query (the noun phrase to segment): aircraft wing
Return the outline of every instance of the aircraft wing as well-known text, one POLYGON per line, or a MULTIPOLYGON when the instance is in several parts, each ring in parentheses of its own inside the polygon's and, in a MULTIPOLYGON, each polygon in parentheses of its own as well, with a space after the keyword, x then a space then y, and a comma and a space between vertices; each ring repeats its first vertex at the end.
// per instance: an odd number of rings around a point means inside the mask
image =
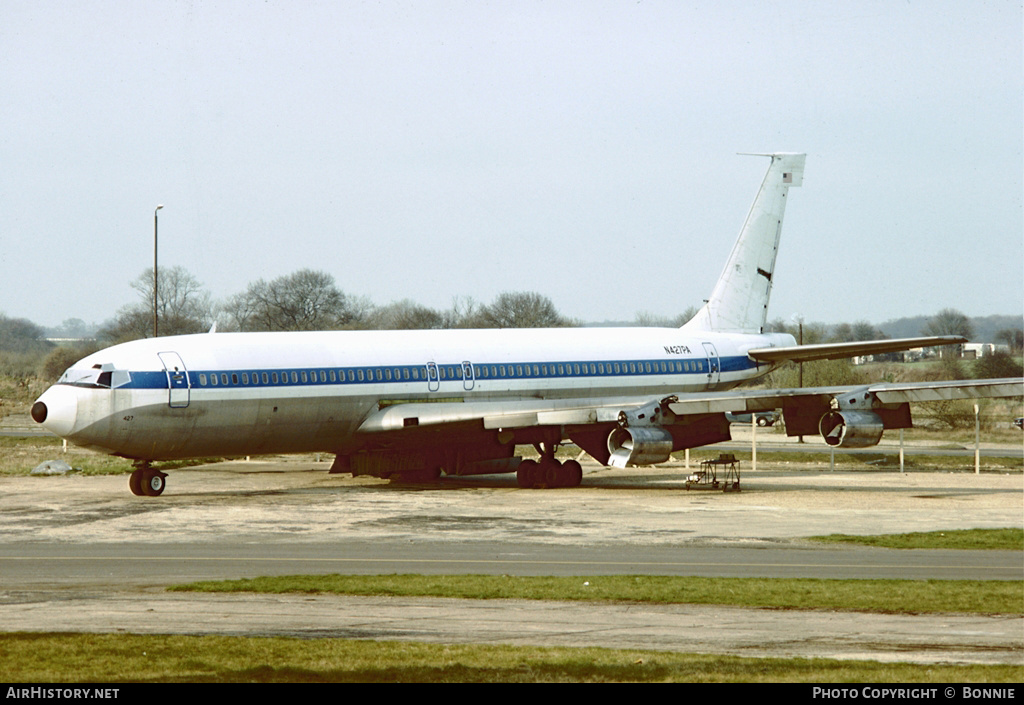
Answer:
POLYGON ((749 350, 748 355, 756 361, 776 363, 788 361, 803 362, 816 360, 849 358, 855 356, 881 354, 919 348, 966 343, 967 339, 960 336, 932 336, 926 337, 804 345, 786 347, 758 348, 749 350))
POLYGON ((385 407, 369 415, 358 428, 360 433, 394 431, 415 427, 480 421, 485 429, 520 428, 535 426, 596 424, 616 420, 621 409, 633 409, 652 402, 650 397, 611 397, 604 399, 550 400, 534 399, 460 402, 456 401, 397 404, 385 407))
POLYGON ((1024 395, 1024 379, 1007 378, 990 380, 963 380, 942 382, 886 383, 855 386, 817 387, 782 389, 736 389, 731 391, 673 395, 666 397, 611 397, 603 399, 456 401, 398 404, 385 407, 369 415, 358 429, 362 433, 396 431, 412 427, 480 421, 486 429, 519 428, 535 426, 598 424, 618 420, 621 411, 632 411, 663 403, 676 416, 808 407, 829 409, 831 400, 857 396, 863 406, 864 396, 870 396, 874 406, 957 399, 993 397, 1012 397, 1024 395))
POLYGON ((854 386, 816 387, 781 389, 741 389, 717 393, 682 395, 668 405, 670 410, 679 415, 701 413, 762 411, 822 401, 827 402, 834 398, 871 395, 877 404, 888 405, 894 404, 976 398, 1018 397, 1024 395, 1024 378, 1004 378, 1003 379, 902 383, 883 383, 854 386))
POLYGON ((600 399, 552 400, 539 399, 395 404, 372 412, 359 428, 360 434, 410 438, 409 431, 461 426, 498 432, 500 442, 505 443, 541 428, 558 429, 548 442, 570 439, 600 462, 618 467, 665 462, 672 451, 730 440, 731 436, 724 412, 750 412, 782 408, 788 436, 822 435, 830 446, 866 447, 878 444, 884 430, 912 427, 910 403, 973 398, 1024 396, 1024 378, 997 379, 781 389, 738 389, 722 392, 672 395, 667 397, 624 397, 600 399))

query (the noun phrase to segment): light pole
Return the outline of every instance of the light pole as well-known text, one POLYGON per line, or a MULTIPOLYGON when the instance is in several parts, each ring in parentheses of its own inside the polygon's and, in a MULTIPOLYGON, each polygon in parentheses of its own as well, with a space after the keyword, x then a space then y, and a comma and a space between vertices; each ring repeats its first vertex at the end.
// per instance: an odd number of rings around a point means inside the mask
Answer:
MULTIPOLYGON (((798 331, 799 337, 798 344, 802 346, 803 344, 803 323, 804 321, 803 316, 794 313, 793 320, 798 323, 798 331)), ((798 387, 803 388, 803 362, 798 362, 798 387)), ((804 443, 803 435, 800 435, 798 439, 798 443, 804 443)))
POLYGON ((164 207, 162 204, 157 206, 154 212, 154 257, 153 278, 153 332, 154 338, 158 336, 158 267, 157 263, 158 241, 158 211, 164 207))

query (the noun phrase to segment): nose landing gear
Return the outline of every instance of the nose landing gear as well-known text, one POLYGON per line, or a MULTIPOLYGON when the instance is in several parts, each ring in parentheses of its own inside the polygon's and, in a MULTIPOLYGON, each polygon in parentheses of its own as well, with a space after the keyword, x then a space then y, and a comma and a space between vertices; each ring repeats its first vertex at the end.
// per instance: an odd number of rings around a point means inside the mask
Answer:
POLYGON ((132 493, 137 496, 151 496, 153 497, 161 495, 165 488, 166 484, 165 480, 166 474, 149 466, 148 461, 137 464, 129 479, 129 487, 132 493))

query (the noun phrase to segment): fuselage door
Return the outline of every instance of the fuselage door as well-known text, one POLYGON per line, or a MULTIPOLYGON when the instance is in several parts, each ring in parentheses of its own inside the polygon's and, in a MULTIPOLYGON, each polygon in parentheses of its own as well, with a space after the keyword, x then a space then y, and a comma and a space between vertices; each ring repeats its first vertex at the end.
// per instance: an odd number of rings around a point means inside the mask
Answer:
POLYGON ((190 383, 187 370, 179 355, 175 352, 160 352, 158 355, 164 367, 167 376, 169 393, 168 402, 171 408, 184 408, 188 406, 190 401, 190 383))
POLYGON ((439 390, 439 372, 437 364, 434 362, 427 362, 427 372, 428 390, 432 392, 439 390))
POLYGON ((473 390, 475 381, 474 368, 470 361, 464 361, 462 364, 463 372, 464 390, 473 390))
POLYGON ((703 346, 706 352, 708 369, 708 389, 712 389, 720 382, 720 360, 715 346, 709 342, 704 342, 703 346))

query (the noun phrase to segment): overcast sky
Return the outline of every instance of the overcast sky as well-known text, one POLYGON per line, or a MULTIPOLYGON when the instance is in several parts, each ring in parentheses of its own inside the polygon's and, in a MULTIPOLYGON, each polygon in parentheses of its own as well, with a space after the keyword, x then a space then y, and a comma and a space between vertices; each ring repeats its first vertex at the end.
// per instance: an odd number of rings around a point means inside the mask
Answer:
POLYGON ((768 160, 736 152, 807 151, 805 182, 789 198, 769 317, 834 323, 864 319, 875 323, 952 306, 970 315, 1019 314, 1024 309, 1022 11, 1017 0, 750 1, 334 1, 184 2, 0 0, 0 312, 51 326, 73 317, 98 324, 138 297, 129 284, 153 263, 153 211, 159 203, 160 266, 185 266, 218 300, 244 290, 248 283, 311 268, 332 273, 342 291, 382 304, 406 298, 443 310, 458 296, 488 303, 501 291, 536 291, 550 297, 561 313, 585 321, 632 320, 639 311, 671 317, 708 297, 761 181, 768 160))

